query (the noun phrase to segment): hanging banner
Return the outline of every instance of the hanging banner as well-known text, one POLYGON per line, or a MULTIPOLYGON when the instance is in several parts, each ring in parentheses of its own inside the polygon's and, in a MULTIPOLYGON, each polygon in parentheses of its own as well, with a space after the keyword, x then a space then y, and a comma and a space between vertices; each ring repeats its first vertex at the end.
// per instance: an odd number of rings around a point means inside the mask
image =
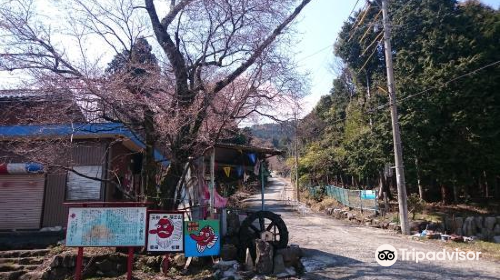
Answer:
POLYGON ((242 166, 238 166, 236 169, 238 177, 241 177, 243 174, 244 170, 242 166))
POLYGON ((231 176, 230 175, 231 167, 227 166, 223 167, 224 172, 227 177, 231 176))
POLYGON ((262 165, 258 162, 257 162, 254 167, 254 174, 258 176, 259 175, 260 165, 262 165))
POLYGON ((252 163, 256 163, 256 154, 254 153, 251 153, 247 154, 250 159, 252 162, 252 163))
POLYGON ((186 221, 185 224, 185 257, 215 256, 220 254, 220 231, 219 220, 197 220, 195 221, 186 221))
POLYGON ((183 228, 183 224, 184 220, 183 213, 172 212, 151 211, 153 212, 148 212, 148 224, 147 247, 147 251, 152 252, 184 252, 184 242, 183 237, 184 233, 183 228))

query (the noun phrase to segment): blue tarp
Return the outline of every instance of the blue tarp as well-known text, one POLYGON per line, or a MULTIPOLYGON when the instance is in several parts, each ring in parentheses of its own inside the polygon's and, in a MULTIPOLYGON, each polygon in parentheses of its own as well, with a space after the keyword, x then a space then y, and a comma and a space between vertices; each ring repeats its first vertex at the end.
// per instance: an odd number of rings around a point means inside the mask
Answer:
MULTIPOLYGON (((145 147, 144 143, 138 137, 122 124, 118 123, 95 123, 93 124, 64 124, 42 125, 22 125, 0 126, 0 138, 40 137, 73 136, 115 137, 124 137, 129 139, 141 148, 145 147)), ((168 166, 169 162, 159 151, 155 150, 155 160, 162 162, 163 166, 168 166)))

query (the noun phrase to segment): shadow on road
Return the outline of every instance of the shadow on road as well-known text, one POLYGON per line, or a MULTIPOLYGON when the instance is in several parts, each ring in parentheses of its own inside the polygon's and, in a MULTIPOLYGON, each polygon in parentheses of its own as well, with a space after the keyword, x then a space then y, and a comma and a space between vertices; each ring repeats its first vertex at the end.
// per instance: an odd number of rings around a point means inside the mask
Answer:
MULTIPOLYGON (((359 279, 438 279, 442 280, 449 279, 464 279, 498 280, 499 278, 486 276, 476 271, 467 271, 442 267, 434 265, 410 262, 403 262, 399 261, 391 267, 382 267, 375 263, 365 263, 354 260, 354 262, 349 262, 353 259, 346 258, 340 256, 339 262, 326 267, 320 270, 306 273, 302 279, 318 280, 323 279, 334 279, 338 280, 359 279)), ((331 256, 335 258, 336 256, 331 256)))

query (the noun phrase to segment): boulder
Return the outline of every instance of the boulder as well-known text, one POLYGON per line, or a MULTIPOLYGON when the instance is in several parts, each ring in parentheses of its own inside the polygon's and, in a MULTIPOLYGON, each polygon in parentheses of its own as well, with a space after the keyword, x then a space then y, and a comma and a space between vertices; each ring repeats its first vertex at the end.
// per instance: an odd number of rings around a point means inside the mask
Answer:
POLYGON ((107 259, 103 260, 103 261, 96 263, 97 266, 99 271, 100 271, 105 275, 114 271, 116 267, 116 266, 114 263, 107 259))
POLYGON ((476 230, 484 228, 483 227, 483 219, 484 221, 483 217, 479 216, 475 216, 477 217, 474 217, 474 219, 476 230))
POLYGON ((63 258, 59 255, 55 255, 57 256, 54 256, 50 263, 50 267, 52 268, 56 268, 57 267, 62 266, 62 264, 63 258))
POLYGON ((474 217, 467 217, 464 221, 463 225, 462 230, 463 235, 468 236, 472 236, 476 234, 476 228, 475 224, 474 217))
POLYGON ((244 263, 245 270, 249 271, 253 271, 255 268, 255 264, 250 253, 250 251, 247 247, 246 251, 245 264, 244 263))
POLYGON ((388 224, 388 229, 392 230, 396 230, 397 224, 397 223, 392 222, 388 224))
POLYGON ((214 264, 213 268, 216 269, 223 271, 232 270, 238 270, 239 268, 239 263, 235 260, 231 260, 233 261, 220 261, 214 264))
POLYGON ((277 254, 283 255, 283 259, 286 266, 292 266, 296 267, 299 262, 300 262, 300 258, 303 256, 302 251, 299 246, 295 245, 293 245, 289 246, 289 247, 277 250, 277 254))
POLYGON ((496 224, 496 225, 493 230, 494 235, 500 235, 500 224, 496 224))
POLYGON ((76 266, 76 255, 69 253, 67 254, 62 255, 62 266, 68 268, 72 268, 76 266))
POLYGON ((176 254, 173 258, 173 259, 172 263, 174 267, 181 268, 183 268, 186 264, 187 259, 186 258, 184 254, 176 254))
POLYGON ((484 220, 484 228, 488 229, 487 230, 492 232, 495 226, 496 221, 496 217, 486 217, 484 220))
POLYGON ((334 218, 339 219, 343 218, 342 217, 342 209, 337 209, 337 208, 333 210, 333 214, 334 218))
POLYGON ((454 222, 454 226, 453 230, 455 230, 455 232, 459 235, 461 235, 462 227, 463 229, 464 219, 461 217, 455 217, 454 222), (457 232, 460 231, 460 233, 457 232))
POLYGON ((380 221, 377 219, 373 219, 371 224, 373 227, 380 228, 380 221))
POLYGON ((276 275, 283 273, 286 269, 284 260, 283 255, 279 254, 278 254, 274 256, 274 261, 273 274, 276 275))
POLYGON ((352 213, 347 213, 347 219, 350 220, 355 218, 355 215, 352 213))
POLYGON ((420 232, 426 229, 428 222, 424 220, 415 220, 410 222, 410 230, 412 231, 416 231, 420 232))
POLYGON ((492 240, 494 243, 500 243, 500 235, 496 236, 494 236, 492 240))
POLYGON ((443 227, 441 223, 440 223, 431 222, 427 224, 426 227, 427 230, 438 231, 440 232, 443 231, 443 227))
POLYGON ((277 278, 279 279, 284 278, 288 278, 296 276, 296 272, 294 268, 292 267, 287 267, 284 272, 281 273, 276 275, 277 278))
POLYGON ((238 250, 236 246, 232 244, 224 244, 221 249, 220 253, 220 257, 221 257, 223 261, 227 261, 234 260, 237 258, 237 254, 238 250))
POLYGON ((260 239, 256 239, 255 242, 256 252, 255 267, 255 271, 259 274, 271 274, 273 271, 273 248, 271 244, 267 242, 260 239))

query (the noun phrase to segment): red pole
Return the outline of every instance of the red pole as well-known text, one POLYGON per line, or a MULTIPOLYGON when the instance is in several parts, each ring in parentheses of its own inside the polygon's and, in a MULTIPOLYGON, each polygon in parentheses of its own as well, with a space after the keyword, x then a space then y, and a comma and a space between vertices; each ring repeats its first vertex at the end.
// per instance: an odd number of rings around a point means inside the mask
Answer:
POLYGON ((82 279, 82 271, 83 253, 83 247, 78 247, 78 250, 76 263, 75 280, 79 280, 82 279))
POLYGON ((170 254, 166 254, 162 264, 162 268, 165 275, 166 276, 167 276, 170 264, 169 255, 170 254))
POLYGON ((129 247, 128 253, 128 257, 127 274, 127 280, 131 280, 132 278, 132 270, 134 254, 134 247, 129 247))

